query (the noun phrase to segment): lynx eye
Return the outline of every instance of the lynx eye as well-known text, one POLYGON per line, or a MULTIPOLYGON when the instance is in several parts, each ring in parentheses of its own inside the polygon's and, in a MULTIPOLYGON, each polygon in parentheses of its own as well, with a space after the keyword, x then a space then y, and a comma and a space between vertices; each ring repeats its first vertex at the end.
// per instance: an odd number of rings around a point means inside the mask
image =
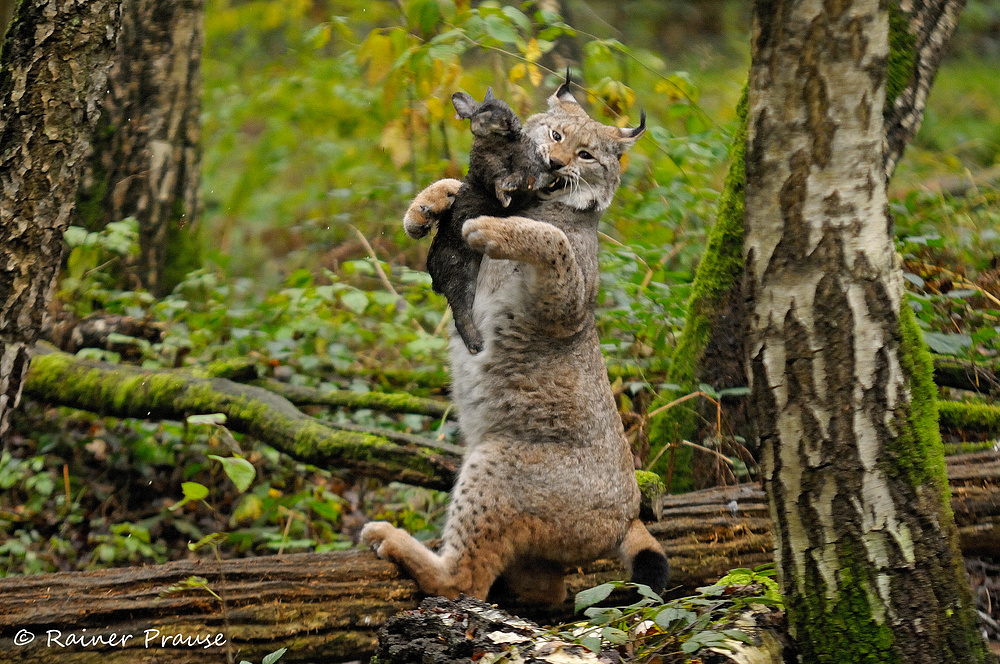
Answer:
POLYGON ((553 141, 559 142, 561 141, 563 137, 562 136, 558 131, 554 130, 550 130, 550 134, 553 141))
POLYGON ((585 150, 582 150, 577 153, 579 157, 584 160, 594 160, 593 155, 589 152, 585 150))

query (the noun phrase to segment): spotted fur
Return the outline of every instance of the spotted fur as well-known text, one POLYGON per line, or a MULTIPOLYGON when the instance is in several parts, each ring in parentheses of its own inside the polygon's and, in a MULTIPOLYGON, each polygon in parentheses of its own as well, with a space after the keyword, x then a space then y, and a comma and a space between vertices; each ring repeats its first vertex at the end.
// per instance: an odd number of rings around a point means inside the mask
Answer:
MULTIPOLYGON (((588 118, 564 85, 550 100, 549 112, 531 117, 524 126, 568 185, 517 217, 477 217, 464 223, 463 235, 471 247, 485 254, 479 271, 473 315, 485 341, 483 351, 471 355, 456 333, 451 338, 453 389, 467 450, 450 502, 440 551, 432 552, 406 532, 381 521, 364 527, 361 540, 406 569, 427 593, 456 597, 460 592, 484 599, 498 577, 525 602, 559 602, 564 598, 563 569, 617 553, 635 576, 658 590, 666 583, 667 567, 663 550, 638 519, 639 499, 632 458, 608 380, 594 318, 598 284, 598 222, 620 181, 619 157, 643 132, 606 126, 588 118), (643 569, 632 570, 633 560, 642 563, 643 569)), ((441 205, 453 185, 435 183, 417 197, 421 205, 441 205)))

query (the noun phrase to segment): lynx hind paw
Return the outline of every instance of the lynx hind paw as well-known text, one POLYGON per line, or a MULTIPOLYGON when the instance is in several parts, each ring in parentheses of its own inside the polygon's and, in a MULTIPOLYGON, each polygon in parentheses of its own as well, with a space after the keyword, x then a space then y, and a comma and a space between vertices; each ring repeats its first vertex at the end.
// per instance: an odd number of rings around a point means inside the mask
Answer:
POLYGON ((424 237, 429 231, 431 227, 452 205, 454 201, 454 197, 461 185, 461 181, 450 179, 443 179, 434 183, 419 193, 412 202, 404 216, 403 222, 405 231, 411 238, 418 239, 424 237))

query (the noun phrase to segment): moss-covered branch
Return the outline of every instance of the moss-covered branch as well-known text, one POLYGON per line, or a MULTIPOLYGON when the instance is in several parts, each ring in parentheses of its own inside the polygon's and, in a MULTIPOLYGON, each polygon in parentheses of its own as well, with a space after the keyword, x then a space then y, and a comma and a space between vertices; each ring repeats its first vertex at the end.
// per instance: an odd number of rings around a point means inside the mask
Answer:
POLYGON ((299 460, 319 466, 344 468, 378 478, 445 490, 450 489, 458 462, 457 456, 444 452, 412 445, 400 445, 379 436, 336 430, 304 414, 286 399, 257 386, 243 385, 221 378, 202 378, 175 371, 151 371, 124 365, 114 365, 84 360, 62 353, 49 353, 33 357, 24 388, 25 395, 40 400, 117 417, 182 420, 193 414, 224 413, 227 418, 226 426, 235 432, 247 434, 299 460))
POLYGON ((981 403, 938 401, 938 408, 941 427, 964 431, 971 431, 991 435, 1000 436, 1000 406, 981 403))
POLYGON ((249 382, 283 397, 297 405, 321 405, 354 409, 370 409, 383 412, 420 414, 438 418, 449 417, 454 419, 457 415, 450 403, 440 400, 417 397, 403 393, 384 393, 380 392, 360 393, 343 390, 334 390, 326 391, 314 388, 293 385, 268 378, 260 378, 249 382))

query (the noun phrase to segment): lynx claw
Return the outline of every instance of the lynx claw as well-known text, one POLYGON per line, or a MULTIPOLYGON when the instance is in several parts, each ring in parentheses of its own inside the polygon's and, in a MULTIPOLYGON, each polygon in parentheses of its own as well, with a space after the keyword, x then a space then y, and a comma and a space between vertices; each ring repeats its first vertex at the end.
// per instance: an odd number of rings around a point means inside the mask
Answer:
POLYGON ((361 531, 359 540, 362 545, 367 546, 374 550, 379 557, 384 557, 382 550, 386 540, 390 537, 395 527, 386 522, 370 522, 363 527, 361 531))

